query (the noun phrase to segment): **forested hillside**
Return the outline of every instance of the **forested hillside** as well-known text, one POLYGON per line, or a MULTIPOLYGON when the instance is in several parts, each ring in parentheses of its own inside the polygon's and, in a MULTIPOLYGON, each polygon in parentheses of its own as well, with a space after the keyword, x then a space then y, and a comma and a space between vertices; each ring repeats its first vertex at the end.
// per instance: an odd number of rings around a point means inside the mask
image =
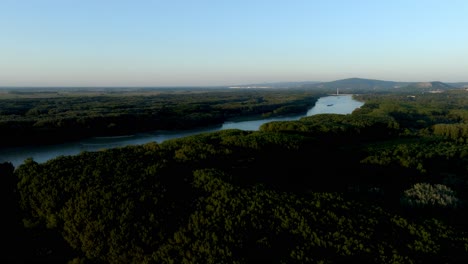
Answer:
POLYGON ((7 221, 6 230, 15 230, 14 235, 1 238, 8 246, 1 258, 13 260, 37 260, 79 263, 325 263, 352 262, 387 263, 466 263, 468 259, 468 218, 466 212, 468 192, 468 94, 464 91, 449 91, 439 94, 403 95, 399 94, 359 95, 359 99, 365 101, 364 106, 348 115, 322 114, 303 118, 297 121, 266 123, 257 131, 226 130, 156 143, 84 153, 76 156, 62 156, 42 164, 30 159, 16 169, 6 162, 0 168, 7 221))

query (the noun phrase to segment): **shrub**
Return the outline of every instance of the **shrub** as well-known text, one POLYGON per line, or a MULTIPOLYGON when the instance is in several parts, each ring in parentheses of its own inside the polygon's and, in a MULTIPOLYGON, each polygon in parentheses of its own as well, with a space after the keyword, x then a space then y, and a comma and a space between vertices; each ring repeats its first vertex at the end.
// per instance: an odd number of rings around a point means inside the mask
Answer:
POLYGON ((404 192, 401 198, 401 203, 405 206, 416 208, 454 208, 459 207, 460 203, 459 199, 455 197, 455 192, 445 185, 439 184, 419 183, 415 183, 413 187, 405 191, 404 192))

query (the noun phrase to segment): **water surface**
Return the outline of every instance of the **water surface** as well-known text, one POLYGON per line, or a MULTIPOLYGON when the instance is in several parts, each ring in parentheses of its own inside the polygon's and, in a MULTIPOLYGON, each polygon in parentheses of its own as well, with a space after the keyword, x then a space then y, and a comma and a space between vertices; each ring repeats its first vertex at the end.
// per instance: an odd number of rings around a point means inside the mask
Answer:
POLYGON ((142 133, 128 136, 110 137, 97 137, 59 144, 40 146, 28 146, 2 149, 0 153, 0 162, 10 162, 16 167, 23 163, 26 158, 32 158, 37 162, 41 163, 53 158, 63 155, 76 155, 84 151, 98 151, 104 149, 134 145, 138 145, 153 142, 161 143, 165 140, 184 137, 206 132, 212 132, 227 129, 236 129, 257 131, 262 124, 273 121, 286 121, 299 120, 301 117, 324 113, 349 114, 364 103, 352 99, 352 95, 340 95, 338 96, 327 96, 318 99, 315 105, 305 114, 245 121, 231 122, 226 122, 220 126, 215 126, 192 130, 176 131, 157 131, 149 133, 142 133))

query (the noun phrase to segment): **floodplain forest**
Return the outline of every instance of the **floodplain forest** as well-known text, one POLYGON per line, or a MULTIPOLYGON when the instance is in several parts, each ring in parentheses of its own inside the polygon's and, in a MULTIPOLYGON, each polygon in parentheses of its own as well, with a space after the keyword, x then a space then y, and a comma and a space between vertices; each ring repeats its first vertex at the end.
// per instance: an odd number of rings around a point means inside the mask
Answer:
MULTIPOLYGON (((84 153, 74 156, 61 156, 41 164, 29 159, 16 168, 5 162, 0 167, 4 222, 2 229, 3 251, 1 258, 6 260, 75 263, 337 263, 345 262, 372 263, 468 263, 468 216, 466 212, 468 197, 468 95, 464 90, 451 90, 441 93, 406 94, 402 93, 356 94, 355 98, 365 103, 351 114, 319 114, 292 121, 266 123, 257 131, 225 130, 154 143, 84 153)), ((11 145, 32 131, 37 139, 46 140, 40 129, 60 134, 73 128, 98 134, 113 130, 127 133, 134 129, 153 129, 193 122, 203 124, 247 114, 273 114, 283 111, 302 111, 321 94, 295 91, 288 97, 280 92, 251 91, 244 93, 187 93, 180 97, 175 94, 164 95, 171 99, 158 103, 158 96, 134 96, 123 102, 106 96, 85 98, 0 100, 2 135, 13 137, 11 145), (167 113, 167 120, 157 113, 167 113)), ((8 145, 8 140, 2 139, 2 145, 8 145)))

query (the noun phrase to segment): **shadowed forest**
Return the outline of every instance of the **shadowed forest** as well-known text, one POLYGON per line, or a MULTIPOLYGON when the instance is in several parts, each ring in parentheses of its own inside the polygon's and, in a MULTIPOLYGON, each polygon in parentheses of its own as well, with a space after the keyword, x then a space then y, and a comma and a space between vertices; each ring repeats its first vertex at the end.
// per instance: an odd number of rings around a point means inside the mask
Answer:
POLYGON ((18 89, 0 93, 0 129, 3 135, 0 139, 0 147, 59 143, 96 136, 111 136, 126 135, 141 132, 160 130, 180 130, 221 124, 228 119, 254 116, 269 117, 290 114, 304 113, 326 92, 321 92, 302 89, 279 89, 271 91, 253 90, 244 90, 240 92, 232 89, 208 88, 149 89, 129 89, 117 88, 106 90, 70 90, 57 88, 37 91, 33 89, 18 89))
MULTIPOLYGON (((0 164, 1 193, 4 204, 1 260, 15 262, 36 261, 66 263, 330 263, 349 262, 372 263, 468 263, 468 217, 466 211, 468 196, 468 93, 456 88, 440 93, 389 92, 355 94, 355 98, 366 103, 349 115, 323 114, 305 117, 297 121, 273 122, 262 125, 259 131, 225 130, 154 143, 58 157, 45 163, 38 163, 31 159, 15 168, 8 162, 0 164)), ((305 112, 324 93, 305 89, 281 90, 261 90, 171 92, 148 95, 127 94, 124 101, 120 95, 57 96, 6 98, 0 100, 1 147, 58 142, 94 135, 116 135, 156 129, 180 129, 219 123, 230 118, 257 115, 269 116, 305 112)))

